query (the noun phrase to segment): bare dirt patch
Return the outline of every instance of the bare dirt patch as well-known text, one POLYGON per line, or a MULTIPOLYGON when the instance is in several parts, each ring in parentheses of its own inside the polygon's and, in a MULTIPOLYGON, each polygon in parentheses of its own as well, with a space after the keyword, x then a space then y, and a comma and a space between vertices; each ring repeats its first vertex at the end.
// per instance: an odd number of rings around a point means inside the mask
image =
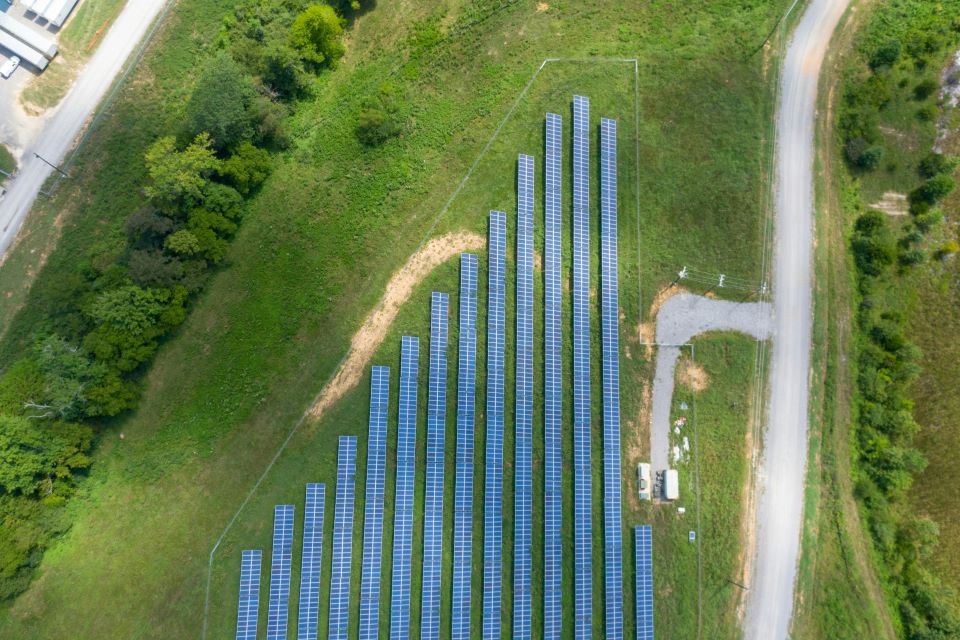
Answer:
POLYGON ((542 12, 540 13, 547 11, 549 8, 549 4, 544 2, 538 2, 536 8, 537 12, 542 12))
POLYGON ((907 194, 890 191, 886 191, 879 201, 870 205, 871 208, 879 210, 886 214, 893 216, 905 216, 908 212, 907 194))
POLYGON ((702 366, 691 360, 685 358, 678 366, 677 374, 679 383, 696 393, 701 392, 708 388, 710 381, 709 375, 702 366))
POLYGON ((317 419, 360 380, 364 369, 380 345, 402 306, 409 298, 418 284, 437 267, 453 257, 465 251, 480 249, 485 246, 486 239, 477 233, 457 232, 438 237, 431 240, 409 258, 407 262, 392 276, 379 303, 367 317, 352 339, 349 351, 332 379, 324 388, 309 412, 310 417, 317 419))

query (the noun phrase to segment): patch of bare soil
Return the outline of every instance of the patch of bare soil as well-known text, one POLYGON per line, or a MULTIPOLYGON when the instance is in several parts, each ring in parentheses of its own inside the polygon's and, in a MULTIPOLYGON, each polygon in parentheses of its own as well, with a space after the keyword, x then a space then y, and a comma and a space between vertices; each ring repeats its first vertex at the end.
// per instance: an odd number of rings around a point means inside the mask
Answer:
POLYGON ((871 208, 879 210, 886 214, 893 216, 905 216, 908 212, 907 194, 889 191, 884 193, 879 201, 870 205, 871 208))
POLYGON ((536 6, 537 13, 538 12, 544 12, 548 10, 549 8, 549 4, 545 2, 538 2, 536 6))
POLYGON ((703 367, 690 359, 685 358, 678 366, 677 373, 679 383, 696 393, 703 391, 709 386, 710 380, 709 375, 703 367))
POLYGON ((416 286, 437 267, 453 257, 465 251, 476 250, 485 246, 486 239, 477 233, 457 232, 438 237, 431 240, 409 258, 407 262, 392 276, 386 287, 384 295, 353 337, 349 351, 333 378, 323 389, 309 412, 310 417, 317 419, 361 379, 363 371, 383 340, 403 304, 408 300, 416 286))

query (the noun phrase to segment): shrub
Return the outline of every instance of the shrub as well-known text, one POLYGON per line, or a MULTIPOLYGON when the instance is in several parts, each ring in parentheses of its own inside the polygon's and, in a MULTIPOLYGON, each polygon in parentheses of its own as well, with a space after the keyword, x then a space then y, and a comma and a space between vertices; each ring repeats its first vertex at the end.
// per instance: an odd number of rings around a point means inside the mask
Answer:
POLYGON ((910 197, 911 202, 916 202, 928 205, 933 205, 941 200, 955 188, 955 182, 953 178, 946 174, 938 174, 928 179, 918 187, 911 192, 910 197))
POLYGON ((848 161, 854 167, 865 170, 874 170, 880 165, 883 155, 883 148, 877 145, 871 145, 861 136, 848 140, 845 146, 845 154, 848 161))
POLYGON ((269 174, 271 165, 270 154, 266 151, 258 148, 247 141, 239 145, 234 154, 223 162, 220 168, 220 174, 241 194, 248 194, 259 186, 269 174))
POLYGON ((957 162, 956 158, 939 153, 934 152, 930 152, 918 163, 918 172, 921 177, 927 179, 943 173, 950 173, 956 168, 957 162))
POLYGON ((297 16, 290 28, 290 44, 304 60, 315 65, 334 65, 344 53, 344 48, 340 41, 343 30, 343 21, 331 6, 321 4, 312 4, 297 16))
POLYGON ((921 101, 925 100, 935 93, 939 88, 939 82, 930 78, 922 80, 915 86, 913 91, 914 97, 917 101, 921 101))
POLYGON ((370 147, 377 146, 398 135, 400 131, 399 124, 387 113, 382 109, 374 107, 365 109, 360 113, 355 131, 358 140, 364 145, 370 147))
POLYGON ((901 54, 901 45, 899 41, 895 39, 890 39, 879 46, 870 57, 869 64, 872 69, 877 69, 881 67, 891 67, 899 58, 901 54))
POLYGON ((252 80, 236 62, 225 53, 220 53, 202 72, 187 104, 186 117, 189 135, 192 140, 203 132, 209 133, 212 147, 221 151, 231 149, 242 141, 250 138, 254 132, 250 107, 256 95, 252 80))

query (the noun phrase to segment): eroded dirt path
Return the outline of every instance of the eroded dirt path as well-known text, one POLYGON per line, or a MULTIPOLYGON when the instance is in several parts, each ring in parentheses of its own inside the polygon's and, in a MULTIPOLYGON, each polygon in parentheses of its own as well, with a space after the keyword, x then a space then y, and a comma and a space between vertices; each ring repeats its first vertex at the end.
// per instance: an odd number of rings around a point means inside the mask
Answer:
POLYGON ((435 268, 463 252, 482 249, 487 240, 479 234, 464 232, 457 232, 434 238, 421 247, 391 278, 380 301, 367 317, 352 339, 349 351, 331 380, 323 389, 309 412, 310 418, 317 419, 361 379, 363 371, 383 341, 403 304, 409 299, 415 289, 435 268))

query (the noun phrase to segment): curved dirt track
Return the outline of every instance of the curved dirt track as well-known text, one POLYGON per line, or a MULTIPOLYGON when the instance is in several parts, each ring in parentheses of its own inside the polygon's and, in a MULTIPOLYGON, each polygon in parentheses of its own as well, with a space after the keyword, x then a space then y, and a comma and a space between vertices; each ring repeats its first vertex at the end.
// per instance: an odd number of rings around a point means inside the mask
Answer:
POLYGON ((756 553, 747 604, 744 637, 748 640, 781 640, 788 637, 794 602, 794 591, 800 547, 806 461, 812 314, 813 197, 814 129, 818 83, 821 67, 832 35, 850 0, 812 0, 795 30, 783 64, 777 120, 776 201, 773 294, 775 324, 770 373, 770 396, 762 462, 757 474, 760 493, 756 525, 756 553))
POLYGON ((309 412, 311 418, 317 419, 347 391, 359 382, 366 366, 382 342, 393 323, 401 307, 410 297, 417 285, 438 266, 462 252, 481 249, 485 246, 486 239, 477 233, 456 232, 434 238, 421 247, 391 278, 380 301, 367 317, 351 341, 350 349, 331 380, 324 388, 309 412))

